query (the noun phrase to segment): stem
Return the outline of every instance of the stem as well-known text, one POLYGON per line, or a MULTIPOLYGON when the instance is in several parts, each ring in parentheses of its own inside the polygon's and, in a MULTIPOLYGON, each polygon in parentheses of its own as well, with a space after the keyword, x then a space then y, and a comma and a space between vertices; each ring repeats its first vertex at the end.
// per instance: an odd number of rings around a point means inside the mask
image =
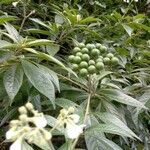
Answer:
MULTIPOLYGON (((83 124, 85 124, 87 117, 89 114, 90 104, 91 96, 91 92, 88 96, 86 109, 84 119, 83 124)), ((71 150, 74 150, 75 147, 77 142, 78 142, 80 136, 78 136, 73 143, 71 147, 71 150)))
POLYGON ((55 149, 51 141, 48 142, 48 143, 51 149, 51 150, 55 150, 55 149))

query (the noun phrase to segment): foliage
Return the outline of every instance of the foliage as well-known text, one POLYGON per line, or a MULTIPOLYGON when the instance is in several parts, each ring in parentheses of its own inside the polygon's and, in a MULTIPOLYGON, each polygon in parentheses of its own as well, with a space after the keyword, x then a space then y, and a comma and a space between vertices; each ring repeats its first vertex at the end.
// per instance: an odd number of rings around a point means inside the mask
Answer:
MULTIPOLYGON (((150 122, 150 54, 150 32, 149 5, 149 1, 145 0, 136 2, 132 0, 128 3, 118 0, 114 1, 108 0, 97 1, 93 0, 87 1, 83 0, 65 1, 60 0, 56 1, 12 0, 2 0, 0 3, 0 85, 0 127, 1 138, 3 141, 10 120, 18 118, 18 113, 17 109, 28 102, 31 102, 38 111, 44 113, 47 120, 48 130, 52 130, 52 138, 50 142, 52 149, 65 150, 72 150, 76 148, 92 150, 114 150, 129 149, 138 150, 143 149, 148 150, 150 147, 150 132, 149 128, 150 122), (73 70, 68 57, 73 54, 73 49, 80 43, 86 44, 90 43, 95 44, 99 43, 107 48, 107 53, 114 54, 117 58, 118 65, 106 65, 101 68, 97 74, 91 74, 85 77, 79 75, 73 70), (79 124, 85 124, 83 134, 73 139, 69 139, 61 128, 56 128, 56 123, 61 109, 66 110, 71 107, 75 108, 75 112, 80 118, 79 124)), ((24 149, 32 149, 25 141, 23 144, 24 149)), ((49 146, 45 145, 39 148, 49 149, 49 146)), ((32 148, 36 149, 37 142, 32 148)), ((64 128, 68 123, 64 124, 64 128)))

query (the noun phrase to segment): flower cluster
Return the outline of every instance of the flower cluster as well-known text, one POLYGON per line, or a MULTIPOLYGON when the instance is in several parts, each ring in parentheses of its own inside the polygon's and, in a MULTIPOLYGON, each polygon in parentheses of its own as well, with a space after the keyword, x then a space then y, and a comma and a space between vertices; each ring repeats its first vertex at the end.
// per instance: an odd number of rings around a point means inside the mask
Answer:
POLYGON ((64 109, 60 110, 60 113, 57 119, 57 123, 59 126, 63 126, 65 129, 65 133, 66 137, 71 139, 75 139, 83 132, 83 128, 86 126, 84 124, 78 125, 77 123, 79 122, 80 116, 76 114, 74 114, 75 110, 73 107, 69 107, 67 111, 67 109, 64 109))
POLYGON ((10 146, 10 150, 19 150, 23 149, 21 147, 23 141, 26 140, 30 143, 34 143, 35 136, 40 134, 44 140, 50 140, 52 136, 50 135, 52 134, 43 128, 47 125, 47 122, 45 118, 44 117, 43 113, 40 113, 36 110, 34 108, 32 104, 28 102, 25 106, 20 107, 18 110, 20 114, 18 120, 12 120, 10 123, 10 128, 6 133, 6 139, 10 141, 15 142, 10 146), (33 116, 28 116, 31 115, 33 116))

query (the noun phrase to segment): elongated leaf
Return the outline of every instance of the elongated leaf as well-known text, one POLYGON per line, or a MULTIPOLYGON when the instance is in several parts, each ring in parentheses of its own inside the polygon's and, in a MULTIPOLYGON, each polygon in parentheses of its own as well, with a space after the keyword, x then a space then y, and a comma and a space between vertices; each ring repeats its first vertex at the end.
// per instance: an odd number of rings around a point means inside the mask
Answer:
POLYGON ((125 24, 122 24, 123 27, 130 37, 132 35, 133 29, 129 26, 125 24))
POLYGON ((22 65, 25 73, 27 77, 34 87, 40 92, 44 95, 49 98, 53 105, 54 105, 55 93, 54 87, 51 81, 51 76, 49 74, 45 74, 45 72, 44 72, 39 68, 33 64, 25 60, 22 60, 22 65))
POLYGON ((18 18, 14 16, 10 16, 6 15, 8 16, 4 15, 2 16, 0 16, 0 24, 10 21, 16 20, 18 18))
POLYGON ((127 127, 125 123, 124 123, 114 115, 113 115, 109 113, 96 113, 96 114, 104 123, 109 124, 110 123, 112 125, 116 126, 121 129, 121 130, 134 137, 138 139, 139 139, 134 132, 127 127))
POLYGON ((12 37, 14 42, 18 42, 22 40, 23 39, 19 34, 17 30, 10 24, 9 23, 5 23, 4 25, 7 31, 11 36, 12 37))
POLYGON ((55 44, 50 45, 52 46, 46 46, 46 49, 48 53, 52 56, 53 56, 58 52, 60 48, 59 45, 55 44))
POLYGON ((129 96, 125 94, 121 91, 116 89, 104 89, 106 90, 102 90, 101 93, 105 95, 105 97, 110 98, 108 99, 114 100, 121 103, 129 105, 136 107, 145 108, 146 110, 146 108, 142 103, 135 99, 130 96, 129 96))
POLYGON ((122 148, 118 146, 118 145, 113 142, 102 136, 101 137, 99 132, 94 132, 93 130, 93 133, 88 135, 89 134, 85 134, 85 139, 88 150, 122 150, 122 148))
POLYGON ((23 78, 23 72, 21 67, 20 69, 20 66, 15 65, 11 67, 5 72, 3 80, 4 81, 4 85, 8 95, 11 100, 12 101, 18 92, 22 84, 23 78))

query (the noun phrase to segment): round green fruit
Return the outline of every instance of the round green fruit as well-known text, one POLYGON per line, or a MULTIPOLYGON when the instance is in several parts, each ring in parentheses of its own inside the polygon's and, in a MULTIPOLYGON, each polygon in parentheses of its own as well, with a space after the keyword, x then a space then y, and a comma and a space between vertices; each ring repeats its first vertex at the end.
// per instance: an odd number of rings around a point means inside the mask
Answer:
POLYGON ((96 47, 95 46, 94 44, 86 44, 86 48, 90 49, 90 50, 96 47))
POLYGON ((103 56, 102 56, 97 57, 103 59, 103 56))
POLYGON ((89 53, 89 52, 88 48, 82 48, 81 52, 84 53, 89 53))
POLYGON ((100 43, 96 43, 96 48, 100 49, 102 45, 100 43))
POLYGON ((87 54, 83 54, 82 56, 82 60, 88 61, 90 58, 91 57, 87 54))
POLYGON ((72 64, 72 69, 75 71, 79 70, 78 69, 78 65, 76 64, 72 64))
POLYGON ((88 73, 87 69, 83 68, 79 71, 79 72, 81 76, 87 76, 88 73))
POLYGON ((109 58, 110 58, 110 59, 114 57, 115 56, 111 53, 109 53, 105 56, 109 58))
POLYGON ((67 58, 69 59, 69 63, 70 61, 71 63, 75 61, 74 60, 75 56, 73 55, 71 55, 67 58))
POLYGON ((102 62, 98 62, 96 63, 96 67, 98 70, 102 70, 104 68, 104 64, 102 62))
POLYGON ((106 52, 107 51, 107 47, 103 45, 101 45, 100 50, 102 53, 106 52))
POLYGON ((78 52, 82 50, 78 47, 76 47, 73 49, 73 53, 77 53, 78 52))
POLYGON ((99 50, 94 48, 93 50, 92 48, 91 55, 93 56, 97 56, 101 53, 100 52, 99 50))
POLYGON ((79 65, 80 68, 87 68, 88 67, 88 63, 86 61, 82 61, 79 65))
POLYGON ((93 60, 89 60, 89 65, 95 65, 95 61, 93 60))
POLYGON ((96 71, 96 69, 94 65, 91 65, 88 67, 88 71, 90 74, 94 74, 96 71))
POLYGON ((81 52, 77 52, 76 55, 76 56, 80 56, 81 58, 82 54, 81 52))
POLYGON ((103 62, 103 58, 99 58, 95 61, 98 62, 103 62))
POLYGON ((113 57, 111 60, 112 64, 118 64, 119 63, 119 59, 117 57, 113 57))
POLYGON ((85 44, 84 43, 80 43, 78 44, 79 48, 81 48, 85 47, 85 44))
POLYGON ((103 58, 104 65, 105 64, 109 64, 110 62, 110 58, 107 57, 103 58))
POLYGON ((78 64, 81 62, 81 57, 77 56, 74 57, 74 62, 78 64))

